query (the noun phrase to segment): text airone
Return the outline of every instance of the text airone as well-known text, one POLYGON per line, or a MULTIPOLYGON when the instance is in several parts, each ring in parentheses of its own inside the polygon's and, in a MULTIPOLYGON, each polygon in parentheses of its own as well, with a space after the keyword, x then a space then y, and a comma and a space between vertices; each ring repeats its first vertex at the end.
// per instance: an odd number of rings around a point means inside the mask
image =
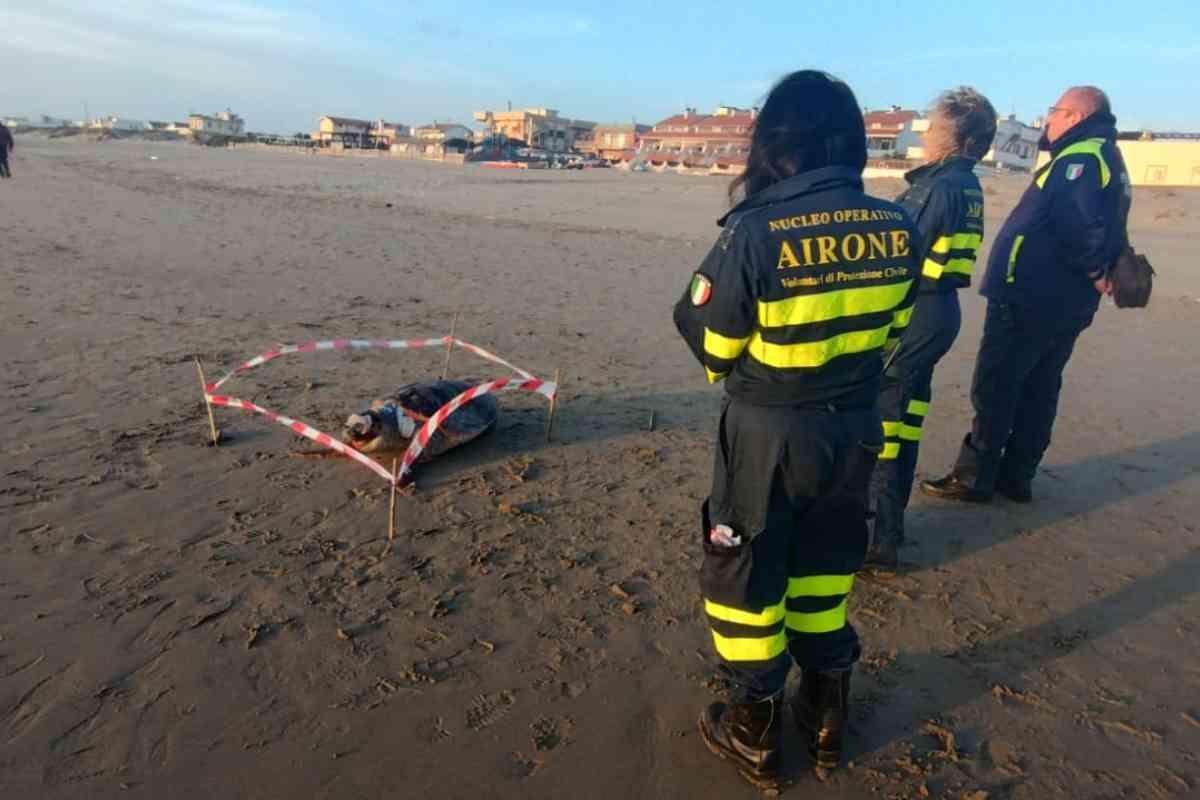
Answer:
POLYGON ((909 232, 903 228, 863 234, 852 233, 841 236, 828 235, 781 241, 777 269, 820 266, 836 263, 851 263, 866 260, 905 258, 910 254, 909 232))

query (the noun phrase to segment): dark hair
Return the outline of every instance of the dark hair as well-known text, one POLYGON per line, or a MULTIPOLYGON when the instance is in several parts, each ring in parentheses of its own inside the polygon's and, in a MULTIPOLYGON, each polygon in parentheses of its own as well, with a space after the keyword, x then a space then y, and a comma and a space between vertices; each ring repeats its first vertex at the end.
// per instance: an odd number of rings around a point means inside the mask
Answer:
POLYGON ((745 170, 731 182, 729 193, 731 201, 740 188, 748 197, 775 183, 800 173, 828 166, 846 166, 861 172, 866 163, 867 153, 863 115, 854 94, 848 85, 821 71, 801 70, 787 75, 773 87, 755 121, 745 170))

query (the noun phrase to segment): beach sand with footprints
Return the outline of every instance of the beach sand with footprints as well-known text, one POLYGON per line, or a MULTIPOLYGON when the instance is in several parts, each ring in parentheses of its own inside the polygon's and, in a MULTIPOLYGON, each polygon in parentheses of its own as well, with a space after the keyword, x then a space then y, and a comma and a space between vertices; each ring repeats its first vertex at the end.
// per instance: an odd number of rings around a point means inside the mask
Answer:
MULTIPOLYGON (((0 338, 3 450, 0 487, 0 796, 15 798, 754 798, 756 792, 703 748, 694 725, 699 709, 724 690, 700 613, 698 505, 707 492, 719 398, 674 332, 669 311, 714 239, 726 200, 721 179, 607 171, 519 173, 369 158, 337 158, 135 141, 81 142, 20 136, 11 180, 0 184, 0 338), (211 449, 193 355, 215 376, 280 342, 444 336, 458 312, 457 334, 547 379, 563 371, 554 440, 546 443, 544 398, 505 393, 495 432, 418 470, 415 490, 397 497, 397 539, 386 557, 388 485, 351 461, 290 459, 289 451, 311 445, 261 417, 216 408, 225 443, 211 449)), ((1200 328, 1199 191, 1136 189, 1131 232, 1159 270, 1151 307, 1120 312, 1106 301, 1069 366, 1056 435, 1031 504, 965 508, 914 496, 899 578, 857 582, 849 610, 866 648, 854 681, 850 765, 819 786, 788 719, 789 796, 841 798, 1184 798, 1200 793, 1200 437, 1197 332, 1200 328)), ((404 383, 438 376, 445 354, 430 351, 338 351, 280 358, 227 384, 229 392, 327 430, 404 383)), ((971 418, 968 389, 984 303, 965 291, 963 334, 939 370, 918 472, 936 476, 949 465, 971 418)), ((988 244, 1029 179, 986 177, 988 244)), ((454 353, 450 376, 484 380, 504 372, 466 352, 454 353)), ((869 181, 870 191, 893 197, 900 181, 869 181)))

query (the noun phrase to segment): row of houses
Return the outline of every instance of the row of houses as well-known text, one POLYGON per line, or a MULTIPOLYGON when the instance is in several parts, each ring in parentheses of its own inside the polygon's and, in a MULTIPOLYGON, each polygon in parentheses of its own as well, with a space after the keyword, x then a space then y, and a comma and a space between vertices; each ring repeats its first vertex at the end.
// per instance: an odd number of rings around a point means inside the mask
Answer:
POLYGON ((228 109, 210 116, 201 114, 190 114, 185 121, 172 122, 160 121, 145 121, 113 115, 83 120, 71 120, 44 115, 32 118, 26 117, 11 117, 3 121, 11 128, 50 129, 75 128, 93 130, 128 131, 165 131, 194 133, 205 132, 239 137, 245 133, 245 121, 239 116, 228 109))

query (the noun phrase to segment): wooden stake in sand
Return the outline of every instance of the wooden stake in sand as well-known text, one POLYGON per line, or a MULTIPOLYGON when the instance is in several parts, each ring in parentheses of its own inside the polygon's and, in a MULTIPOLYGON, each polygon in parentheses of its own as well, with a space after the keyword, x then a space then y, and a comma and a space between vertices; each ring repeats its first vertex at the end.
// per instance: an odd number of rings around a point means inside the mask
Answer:
POLYGON ((202 390, 202 397, 203 397, 210 427, 211 442, 214 447, 219 445, 219 435, 216 427, 211 405, 208 400, 208 386, 199 357, 196 355, 194 359, 198 372, 202 390))
POLYGON ((546 441, 550 443, 552 436, 553 425, 557 404, 557 400, 560 389, 561 368, 556 368, 554 375, 555 391, 554 395, 550 400, 546 432, 546 441))
POLYGON ((447 377, 450 366, 457 324, 459 316, 459 312, 455 312, 453 317, 443 370, 441 377, 444 381, 447 377))
POLYGON ((386 556, 390 551, 395 536, 396 516, 396 503, 398 479, 398 459, 393 458, 392 479, 389 507, 388 540, 383 555, 386 556))

